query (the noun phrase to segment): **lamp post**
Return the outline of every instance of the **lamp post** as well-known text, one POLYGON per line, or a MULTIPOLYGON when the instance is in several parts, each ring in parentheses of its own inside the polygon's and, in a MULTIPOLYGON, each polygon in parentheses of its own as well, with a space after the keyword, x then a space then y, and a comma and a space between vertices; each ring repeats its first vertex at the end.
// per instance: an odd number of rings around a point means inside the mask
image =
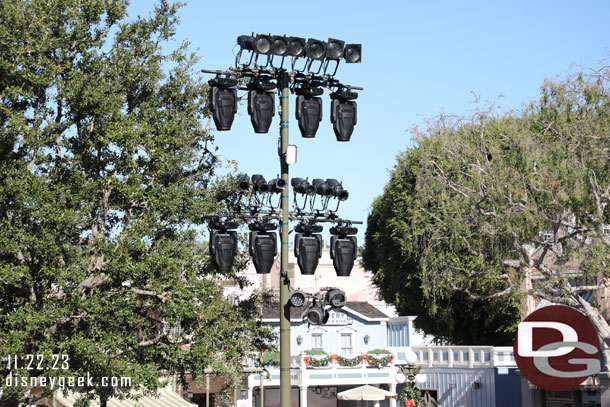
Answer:
POLYGON ((396 365, 400 371, 396 375, 396 379, 397 383, 401 384, 406 382, 409 387, 416 387, 416 385, 420 385, 426 382, 427 378, 426 373, 420 373, 421 367, 414 364, 417 362, 417 357, 413 351, 409 351, 411 352, 407 352, 406 359, 407 364, 401 365, 396 365))
POLYGON ((281 245, 280 309, 280 402, 282 407, 291 407, 291 399, 290 334, 290 307, 289 303, 290 295, 290 275, 288 258, 289 254, 289 200, 289 164, 286 159, 289 140, 289 76, 288 72, 282 72, 278 81, 278 88, 280 92, 281 120, 280 126, 281 140, 280 162, 281 170, 281 177, 285 182, 285 188, 281 196, 281 245))
MULTIPOLYGON (((354 91, 362 88, 344 85, 334 78, 340 60, 344 59, 346 63, 361 63, 361 44, 345 44, 342 40, 329 39, 328 43, 310 38, 306 43, 304 38, 266 35, 241 35, 237 39, 240 50, 236 56, 235 67, 226 72, 202 70, 202 72, 217 74, 216 78, 210 81, 210 105, 217 130, 222 131, 230 130, 237 109, 239 82, 243 79, 248 79, 248 110, 256 133, 267 133, 274 112, 272 91, 274 80, 280 97, 280 138, 278 152, 283 183, 281 190, 280 221, 281 226, 280 279, 280 407, 291 407, 290 328, 290 289, 289 250, 290 193, 289 165, 296 163, 296 147, 289 145, 289 96, 291 91, 297 94, 296 116, 303 137, 314 137, 322 116, 322 101, 319 97, 323 92, 323 88, 336 89, 332 94, 331 119, 337 140, 343 142, 349 141, 356 122, 356 101, 357 95, 354 91), (301 70, 295 69, 295 63, 298 58, 306 58, 305 67, 301 70), (243 51, 251 52, 249 63, 240 63, 243 51), (292 57, 291 72, 284 68, 285 57, 292 57), (281 66, 274 66, 274 58, 281 58, 281 66), (328 71, 331 62, 335 64, 333 72, 328 71), (318 67, 317 72, 311 69, 315 62, 318 67), (267 60, 263 65, 259 64, 259 58, 267 60)), ((350 250, 356 254, 355 237, 347 236, 356 232, 344 226, 333 233, 342 262, 336 268, 343 270, 341 275, 348 276, 351 269, 350 259, 345 254, 350 250)), ((333 195, 340 201, 347 199, 348 194, 335 179, 326 180, 334 190, 333 195)), ((227 226, 214 234, 227 241, 234 236, 227 226)), ((219 255, 228 252, 227 258, 234 256, 230 250, 224 250, 217 256, 226 270, 231 264, 219 255)), ((243 176, 239 183, 241 189, 247 189, 248 181, 243 176)), ((336 221, 336 217, 329 217, 328 221, 336 221)))

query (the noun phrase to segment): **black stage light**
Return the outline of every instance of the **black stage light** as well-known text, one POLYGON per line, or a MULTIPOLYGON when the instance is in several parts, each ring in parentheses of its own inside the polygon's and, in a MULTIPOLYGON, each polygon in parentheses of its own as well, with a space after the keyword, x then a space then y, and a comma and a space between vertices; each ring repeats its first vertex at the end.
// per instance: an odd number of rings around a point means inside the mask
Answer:
POLYGON ((284 189, 286 185, 286 183, 284 179, 280 178, 276 178, 269 182, 269 189, 271 193, 281 193, 284 189))
POLYGON ((315 192, 315 188, 306 180, 302 178, 292 178, 291 183, 292 187, 293 187, 295 192, 302 194, 309 195, 313 195, 315 192))
POLYGON ((330 233, 332 234, 330 246, 330 255, 333 260, 333 265, 337 276, 349 276, 353 267, 357 254, 357 239, 355 235, 357 231, 356 227, 346 226, 336 226, 330 229, 330 233))
POLYGON ((275 231, 278 225, 267 221, 257 221, 250 224, 249 228, 251 231, 249 237, 249 252, 252 258, 257 273, 262 274, 269 274, 277 253, 277 235, 275 231))
POLYGON ((308 321, 312 324, 319 325, 325 324, 328 320, 330 315, 323 308, 319 306, 312 306, 306 313, 308 321))
POLYGON ((306 42, 304 38, 296 37, 287 37, 287 54, 291 56, 298 57, 303 57, 305 54, 305 46, 306 42))
POLYGON ((346 200, 349 196, 349 195, 348 191, 343 188, 341 183, 335 179, 328 179, 327 178, 326 183, 328 186, 332 191, 332 193, 333 197, 337 198, 341 201, 342 201, 346 200))
POLYGON ((319 234, 313 234, 309 235, 297 233, 295 237, 295 247, 294 251, 297 258, 297 262, 302 275, 313 275, 318 265, 322 250, 322 236, 319 234))
POLYGON ((238 225, 233 221, 214 221, 210 223, 210 240, 209 244, 210 248, 210 253, 215 266, 220 273, 228 273, 232 268, 237 251, 237 232, 229 229, 236 229, 238 225))
POLYGON ((340 90, 335 92, 331 93, 331 123, 333 123, 333 128, 337 141, 349 141, 353 132, 354 127, 357 123, 357 103, 354 101, 359 95, 355 92, 344 90, 340 90))
POLYGON ((323 60, 325 56, 326 52, 326 44, 325 42, 314 39, 309 38, 307 42, 305 49, 305 53, 307 57, 313 60, 323 60))
POLYGON ((237 37, 237 42, 241 49, 246 49, 258 54, 268 55, 271 51, 272 47, 272 37, 269 35, 259 35, 253 36, 247 35, 243 35, 237 37))
POLYGON ((210 89, 209 100, 210 98, 210 105, 213 115, 213 119, 216 126, 217 130, 222 131, 230 130, 234 119, 234 116, 237 111, 237 80, 232 78, 222 78, 218 77, 209 81, 210 89))
POLYGON ((253 251, 252 258, 257 273, 262 274, 269 274, 272 267, 275 257, 277 254, 277 234, 274 232, 262 232, 252 231, 250 234, 250 246, 253 251))
POLYGON ((291 293, 290 296, 289 300, 289 304, 294 307, 304 307, 307 305, 307 301, 306 294, 304 291, 298 290, 291 293))
POLYGON ((317 131, 322 118, 322 99, 319 97, 312 97, 305 95, 298 95, 296 99, 296 118, 299 124, 299 128, 303 137, 307 138, 311 138, 315 137, 317 131))
POLYGON ((279 56, 283 56, 287 55, 288 51, 288 39, 284 36, 271 36, 271 54, 279 56))
POLYGON ((350 141, 350 139, 357 121, 357 106, 355 101, 342 101, 334 98, 331 103, 331 123, 333 123, 333 129, 335 133, 337 141, 350 141))
POLYGON ((254 174, 253 176, 252 174, 252 183, 254 192, 258 192, 263 193, 269 192, 269 186, 265 179, 263 175, 258 174, 254 174))
POLYGON ((343 50, 345 42, 340 40, 336 39, 329 38, 328 41, 326 51, 326 58, 330 60, 340 60, 343 56, 343 50))
POLYGON ((319 233, 323 230, 320 225, 312 224, 305 224, 301 223, 294 228, 296 232, 295 239, 294 253, 297 258, 297 263, 302 275, 313 275, 318 265, 319 259, 322 254, 322 237, 319 233))
POLYGON ((274 107, 274 94, 261 89, 257 89, 248 91, 248 110, 255 133, 268 133, 275 112, 274 107))
POLYGON ((239 174, 238 179, 238 186, 239 190, 243 192, 247 192, 249 190, 250 184, 250 177, 246 174, 241 173, 243 174, 239 174))
POLYGON ((344 58, 347 64, 348 63, 360 63, 361 61, 361 44, 346 44, 344 50, 344 58))
POLYGON ((325 303, 332 306, 332 307, 337 308, 343 307, 346 303, 346 296, 345 292, 337 288, 334 288, 327 291, 325 297, 325 303))
POLYGON ((242 35, 237 37, 237 43, 240 47, 241 49, 252 50, 253 50, 254 37, 250 35, 242 35))
POLYGON ((319 195, 327 197, 332 195, 333 191, 324 180, 320 179, 313 179, 312 182, 312 186, 316 189, 316 193, 319 195))

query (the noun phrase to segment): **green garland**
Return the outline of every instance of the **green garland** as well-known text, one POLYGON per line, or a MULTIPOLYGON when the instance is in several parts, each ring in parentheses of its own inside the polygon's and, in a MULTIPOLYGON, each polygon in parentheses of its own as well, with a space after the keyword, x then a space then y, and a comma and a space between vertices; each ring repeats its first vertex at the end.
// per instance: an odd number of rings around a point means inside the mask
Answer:
POLYGON ((306 363, 308 366, 317 367, 323 367, 328 366, 331 360, 330 356, 329 356, 319 359, 313 358, 313 357, 306 359, 306 363))
POLYGON ((337 364, 341 366, 355 366, 361 363, 363 359, 362 355, 352 358, 346 358, 341 356, 337 356, 337 364))
POLYGON ((419 404, 422 399, 422 395, 420 390, 416 388, 407 385, 403 390, 400 396, 400 402, 401 402, 399 407, 415 407, 419 404))
POLYGON ((389 365, 392 359, 391 355, 378 358, 375 357, 369 354, 367 358, 367 362, 371 365, 380 368, 380 367, 389 365))

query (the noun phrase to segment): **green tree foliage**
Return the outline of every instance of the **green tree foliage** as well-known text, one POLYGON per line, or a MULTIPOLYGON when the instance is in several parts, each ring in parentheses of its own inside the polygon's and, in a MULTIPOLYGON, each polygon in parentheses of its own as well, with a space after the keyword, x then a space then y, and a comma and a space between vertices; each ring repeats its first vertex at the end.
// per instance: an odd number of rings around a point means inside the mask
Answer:
POLYGON ((580 294, 606 288, 610 257, 609 239, 604 239, 604 224, 610 223, 610 72, 606 68, 598 72, 576 75, 556 82, 546 81, 538 99, 521 112, 505 114, 481 111, 468 118, 438 117, 423 128, 414 130, 417 143, 400 156, 383 194, 374 201, 367 229, 363 259, 365 267, 375 272, 375 280, 385 300, 396 304, 400 313, 418 314, 417 325, 438 338, 459 344, 509 344, 527 296, 571 305, 581 309, 595 320, 603 338, 610 337, 605 320, 598 316, 607 310, 603 304, 585 302, 580 294))
POLYGON ((127 2, 118 0, 2 1, 0 23, 0 340, 2 399, 21 399, 26 388, 4 386, 6 376, 91 376, 96 386, 81 389, 104 401, 113 396, 127 395, 130 389, 98 386, 102 377, 131 377, 135 388, 155 389, 161 376, 171 373, 199 375, 207 367, 234 383, 240 378, 243 355, 268 341, 271 335, 257 323, 259 295, 242 300, 223 297, 223 290, 197 237, 205 215, 216 211, 226 195, 226 185, 212 183, 216 159, 207 145, 214 140, 204 126, 207 85, 191 72, 196 59, 183 43, 166 53, 177 22, 175 5, 162 1, 148 17, 129 20, 126 14, 127 2), (53 353, 70 357, 68 369, 51 370, 53 353), (26 354, 45 355, 41 369, 27 370, 26 354), (18 368, 6 366, 7 355, 18 355, 18 368))

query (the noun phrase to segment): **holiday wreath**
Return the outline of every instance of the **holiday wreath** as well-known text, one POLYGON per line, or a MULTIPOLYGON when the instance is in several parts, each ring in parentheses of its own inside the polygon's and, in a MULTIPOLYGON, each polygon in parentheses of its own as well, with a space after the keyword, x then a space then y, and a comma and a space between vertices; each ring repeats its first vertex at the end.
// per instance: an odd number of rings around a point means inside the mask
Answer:
POLYGON ((420 402, 422 398, 421 391, 414 387, 406 386, 403 390, 400 396, 401 406, 403 405, 406 407, 417 407, 420 402))

